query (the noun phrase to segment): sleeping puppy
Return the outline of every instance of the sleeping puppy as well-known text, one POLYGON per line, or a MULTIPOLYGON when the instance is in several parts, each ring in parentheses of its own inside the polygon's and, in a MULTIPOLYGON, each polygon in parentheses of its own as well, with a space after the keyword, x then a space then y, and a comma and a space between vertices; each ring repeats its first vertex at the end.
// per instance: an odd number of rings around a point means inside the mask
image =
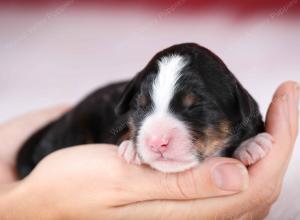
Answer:
POLYGON ((127 162, 137 164, 147 164, 153 168, 163 172, 180 172, 195 166, 208 157, 217 156, 237 157, 246 165, 250 165, 256 162, 266 155, 272 146, 272 137, 266 133, 263 121, 256 102, 217 56, 207 49, 193 43, 185 43, 170 47, 156 54, 145 67, 130 81, 113 84, 100 89, 90 95, 69 112, 38 131, 24 143, 18 155, 17 162, 17 171, 20 178, 27 176, 41 159, 53 151, 70 146, 92 143, 109 143, 119 145, 119 153, 127 162))

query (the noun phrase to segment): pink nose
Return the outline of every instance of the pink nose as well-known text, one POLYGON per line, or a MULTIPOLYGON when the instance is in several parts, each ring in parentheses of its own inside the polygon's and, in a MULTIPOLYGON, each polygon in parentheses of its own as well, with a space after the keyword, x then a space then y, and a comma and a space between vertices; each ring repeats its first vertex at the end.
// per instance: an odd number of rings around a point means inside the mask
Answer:
POLYGON ((168 145, 170 140, 170 137, 166 135, 158 136, 154 135, 150 137, 147 142, 148 146, 150 147, 152 151, 157 152, 164 152, 168 149, 168 145))

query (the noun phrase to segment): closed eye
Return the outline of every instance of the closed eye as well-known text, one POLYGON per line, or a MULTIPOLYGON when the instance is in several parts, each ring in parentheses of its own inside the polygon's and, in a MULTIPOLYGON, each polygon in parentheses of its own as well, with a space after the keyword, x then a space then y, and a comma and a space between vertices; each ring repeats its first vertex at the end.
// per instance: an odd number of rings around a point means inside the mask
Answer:
POLYGON ((150 103, 150 97, 146 95, 140 94, 139 96, 138 94, 137 101, 138 106, 143 108, 147 107, 150 103))
POLYGON ((192 94, 189 94, 185 95, 182 99, 182 104, 184 107, 190 109, 188 108, 193 108, 193 107, 198 105, 199 103, 196 96, 192 94))
POLYGON ((191 111, 197 109, 202 108, 202 104, 198 103, 196 103, 192 105, 187 108, 190 112, 191 111))

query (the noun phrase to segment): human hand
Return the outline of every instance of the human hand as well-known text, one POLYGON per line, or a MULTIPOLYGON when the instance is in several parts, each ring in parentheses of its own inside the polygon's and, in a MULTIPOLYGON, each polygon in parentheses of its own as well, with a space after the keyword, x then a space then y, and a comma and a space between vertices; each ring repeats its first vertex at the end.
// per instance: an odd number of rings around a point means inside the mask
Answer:
MULTIPOLYGON (((132 202, 132 204, 124 205, 113 210, 116 218, 123 219, 203 219, 207 220, 212 219, 216 220, 221 219, 262 219, 267 216, 271 206, 277 199, 280 193, 283 180, 293 149, 298 133, 299 109, 299 85, 294 82, 286 82, 279 87, 274 96, 269 108, 266 121, 267 132, 273 136, 275 141, 274 145, 270 153, 263 159, 249 168, 249 185, 248 189, 240 193, 228 196, 214 197, 203 199, 202 193, 206 191, 206 187, 200 184, 204 178, 210 178, 209 174, 201 171, 201 166, 206 171, 208 163, 213 163, 222 158, 211 158, 206 161, 197 168, 181 174, 173 175, 166 175, 166 179, 171 180, 158 185, 163 187, 166 192, 181 192, 182 197, 172 198, 167 196, 158 198, 158 196, 151 201, 132 202), (177 180, 176 188, 172 187, 172 177, 177 180)), ((153 181, 149 181, 151 185, 153 181)), ((142 195, 146 193, 139 193, 142 195)), ((149 194, 147 190, 146 194, 149 194)))
MULTIPOLYGON (((236 193, 246 188, 248 181, 247 173, 244 167, 240 167, 239 162, 234 162, 228 158, 219 159, 214 162, 201 166, 197 173, 199 177, 209 177, 197 182, 198 187, 205 189, 196 196, 190 189, 190 195, 185 196, 181 191, 177 183, 187 188, 194 178, 188 174, 181 176, 169 176, 151 169, 132 166, 125 163, 117 156, 116 146, 108 145, 89 145, 61 150, 45 158, 31 174, 25 180, 17 181, 14 170, 16 153, 23 142, 31 133, 44 124, 54 119, 67 110, 67 107, 62 106, 31 113, 1 125, 0 130, 0 136, 2 141, 0 145, 1 170, 0 181, 0 208, 0 219, 7 219, 17 218, 21 216, 25 219, 45 219, 45 210, 48 216, 57 216, 57 210, 61 210, 60 215, 67 217, 72 213, 77 216, 71 218, 76 220, 80 216, 84 216, 89 219, 107 215, 108 202, 113 206, 125 205, 134 202, 156 199, 186 199, 190 197, 204 197, 226 195, 236 193), (212 168, 228 162, 233 166, 232 174, 228 166, 223 190, 214 184, 210 173, 212 168), (5 207, 1 202, 11 205, 12 209, 5 207), (86 199, 91 199, 95 202, 91 204, 86 199), (134 190, 140 189, 141 196, 134 190), (81 214, 75 212, 72 210, 80 210, 81 214), (47 204, 47 209, 40 206, 47 204), (71 202, 63 202, 65 198, 71 202), (131 189, 126 186, 131 186, 131 189)), ((119 215, 127 214, 120 211, 119 215)))
POLYGON ((76 147, 62 150, 48 156, 37 167, 18 187, 17 193, 13 193, 12 200, 21 201, 25 213, 29 216, 33 214, 29 207, 38 207, 42 204, 45 209, 37 209, 42 213, 33 213, 42 215, 43 210, 48 212, 48 217, 54 213, 65 219, 152 219, 236 219, 240 217, 258 219, 264 217, 279 194, 281 184, 297 133, 298 105, 296 100, 298 96, 294 94, 294 83, 287 83, 279 88, 270 107, 267 119, 267 131, 272 134, 276 142, 269 155, 249 169, 250 179, 249 187, 246 191, 231 196, 215 197, 217 196, 233 194, 247 188, 248 176, 244 169, 238 161, 228 158, 210 158, 198 167, 187 172, 176 174, 163 174, 148 168, 129 165, 120 160, 117 156, 116 147, 108 145, 93 145, 76 147), (220 175, 213 175, 217 168, 226 172, 223 180, 220 175), (223 182, 223 191, 219 186, 223 182), (282 95, 287 94, 286 98, 282 95))
POLYGON ((15 162, 17 153, 21 145, 32 133, 45 124, 56 118, 69 109, 68 105, 60 105, 57 106, 38 111, 23 115, 2 124, 0 124, 0 180, 0 186, 4 183, 8 183, 16 181, 15 168, 15 162))

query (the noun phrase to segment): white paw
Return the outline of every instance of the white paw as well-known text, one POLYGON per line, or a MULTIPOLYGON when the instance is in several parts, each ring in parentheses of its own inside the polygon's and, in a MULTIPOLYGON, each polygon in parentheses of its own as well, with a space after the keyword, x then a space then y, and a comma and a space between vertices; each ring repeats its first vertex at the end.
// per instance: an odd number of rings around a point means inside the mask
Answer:
POLYGON ((255 163, 267 155, 267 154, 270 150, 272 148, 274 139, 273 138, 270 134, 266 133, 261 133, 256 136, 245 141, 236 149, 234 153, 234 157, 240 160, 246 165, 251 165, 255 163))
POLYGON ((139 157, 136 152, 133 142, 129 140, 125 140, 127 141, 123 141, 119 146, 118 151, 119 156, 123 158, 126 162, 132 164, 141 165, 141 161, 139 157))

